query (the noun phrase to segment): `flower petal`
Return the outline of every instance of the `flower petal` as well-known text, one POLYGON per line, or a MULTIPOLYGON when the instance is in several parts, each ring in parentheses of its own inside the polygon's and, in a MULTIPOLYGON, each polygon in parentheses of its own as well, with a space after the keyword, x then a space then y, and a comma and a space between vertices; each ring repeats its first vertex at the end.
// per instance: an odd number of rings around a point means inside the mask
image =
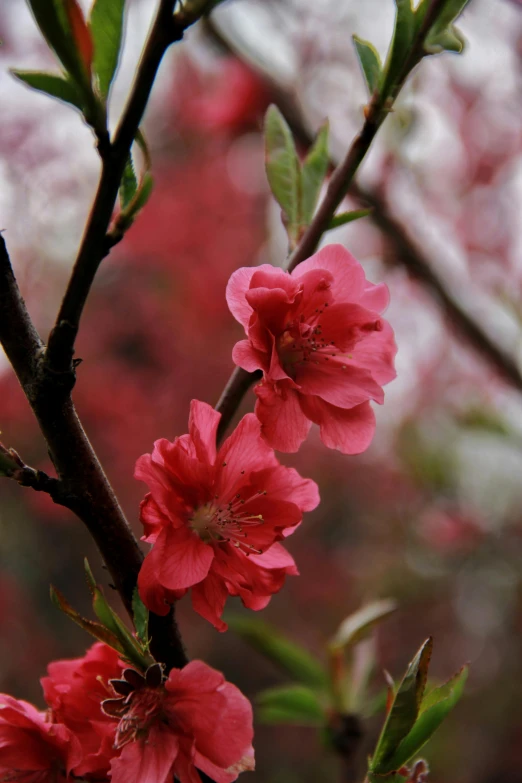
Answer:
POLYGON ((189 424, 189 432, 195 447, 197 456, 200 461, 209 463, 213 465, 216 459, 216 436, 221 414, 208 404, 197 400, 192 400, 190 405, 189 424))
POLYGON ((246 414, 232 433, 225 441, 219 451, 217 463, 219 467, 216 485, 216 492, 221 502, 228 502, 241 484, 247 483, 247 477, 250 472, 278 465, 277 460, 272 450, 261 437, 261 424, 254 414, 246 414))
POLYGON ((232 354, 232 359, 235 364, 248 372, 253 372, 259 369, 268 370, 270 364, 267 354, 255 349, 249 340, 241 340, 235 344, 232 354))
POLYGON ((375 430, 375 415, 368 401, 350 409, 345 409, 334 406, 317 397, 309 396, 301 398, 303 410, 310 419, 320 426, 321 439, 327 447, 336 449, 345 454, 358 454, 364 452, 370 444, 375 430))
POLYGON ((150 591, 156 584, 170 591, 183 590, 199 582, 207 576, 214 557, 214 551, 212 547, 202 541, 198 535, 187 527, 183 527, 174 529, 169 527, 162 530, 151 550, 146 557, 139 574, 139 580, 140 590, 150 599, 150 591))
POLYGON ((210 572, 208 576, 199 583, 193 586, 191 596, 193 609, 201 616, 212 624, 218 631, 222 632, 226 631, 228 627, 226 623, 221 619, 228 594, 224 581, 210 572))
POLYGON ((250 748, 253 736, 252 719, 252 710, 249 700, 233 685, 225 681, 222 675, 201 661, 192 661, 181 670, 170 676, 166 686, 171 695, 173 712, 186 732, 194 737, 196 750, 213 764, 225 769, 239 762, 250 748))
POLYGON ((261 434, 272 447, 281 451, 290 453, 297 452, 300 446, 305 439, 311 426, 301 409, 297 392, 284 382, 275 385, 267 382, 263 382, 255 387, 255 392, 258 398, 254 412, 261 423, 261 434))
POLYGON ((360 304, 364 307, 375 312, 382 313, 388 306, 390 297, 388 287, 384 282, 376 285, 367 282, 366 287, 362 296, 360 299, 360 304))
POLYGON ((234 272, 231 276, 227 285, 226 292, 226 298, 229 309, 234 317, 246 330, 252 313, 252 309, 246 300, 245 295, 250 286, 251 279, 256 270, 256 267, 242 267, 234 272))
POLYGON ((317 269, 324 269, 331 273, 332 277, 331 290, 335 301, 348 301, 357 302, 364 292, 367 284, 363 268, 355 258, 341 244, 330 244, 297 266, 292 273, 292 277, 297 278, 303 277, 307 272, 317 269))
POLYGON ((269 570, 278 569, 285 569, 289 574, 298 575, 298 571, 294 559, 286 549, 279 543, 275 543, 272 547, 261 555, 254 555, 250 556, 251 561, 269 570))
POLYGON ((353 351, 353 360, 356 365, 370 371, 374 379, 381 385, 387 384, 397 376, 394 367, 394 359, 397 352, 397 347, 395 343, 393 329, 387 321, 381 320, 382 330, 378 332, 374 332, 356 346, 353 351))
POLYGON ((316 396, 337 407, 349 409, 370 399, 382 404, 384 397, 384 393, 381 387, 373 378, 369 371, 354 365, 347 359, 342 361, 332 359, 328 362, 321 361, 317 364, 308 363, 305 367, 300 367, 296 373, 296 380, 301 388, 299 395, 301 403, 310 396, 316 396))
POLYGON ((139 741, 131 742, 124 746, 120 755, 111 762, 111 783, 165 783, 169 778, 169 774, 177 756, 179 744, 176 734, 160 723, 156 723, 150 729, 146 738, 139 741))
POLYGON ((271 499, 285 499, 295 504, 302 511, 311 511, 315 509, 320 501, 318 486, 312 479, 303 479, 295 469, 281 466, 277 470, 269 469, 260 471, 250 476, 251 484, 261 490, 266 490, 271 499))

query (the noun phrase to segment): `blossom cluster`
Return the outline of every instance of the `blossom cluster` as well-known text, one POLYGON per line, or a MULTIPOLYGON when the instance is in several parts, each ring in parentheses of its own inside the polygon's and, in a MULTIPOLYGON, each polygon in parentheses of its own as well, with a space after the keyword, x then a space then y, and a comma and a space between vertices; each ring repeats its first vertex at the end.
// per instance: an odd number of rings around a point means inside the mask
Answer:
MULTIPOLYGON (((324 248, 290 273, 267 265, 236 270, 227 287, 228 306, 247 334, 232 350, 236 365, 248 371, 262 370, 254 413, 246 414, 223 444, 216 442, 221 415, 206 402, 191 401, 187 435, 155 441, 153 451, 138 458, 134 476, 147 484, 149 490, 140 506, 145 541, 152 545, 139 574, 138 589, 145 607, 159 615, 167 615, 171 604, 191 591, 193 609, 222 632, 228 628, 222 618, 227 596, 238 596, 247 608, 261 610, 282 587, 287 575, 298 574, 295 562, 282 543, 301 525, 304 512, 314 510, 320 501, 317 484, 280 463, 273 450, 297 452, 313 422, 319 425, 323 444, 351 455, 367 449, 376 427, 370 401, 383 402, 382 386, 394 377, 395 344, 391 328, 381 315, 389 300, 386 286, 369 284, 359 263, 340 244, 324 248)), ((104 644, 95 644, 82 659, 52 663, 42 684, 48 709, 45 713, 8 696, 0 696, 0 779, 25 783, 64 783, 75 778, 116 783, 172 783, 175 776, 181 783, 200 783, 199 769, 218 783, 231 783, 242 770, 253 769, 252 712, 249 701, 218 672, 198 660, 165 674, 161 663, 153 664, 145 673, 126 667, 116 652, 104 644)))
POLYGON ((114 783, 166 783, 175 777, 182 783, 200 783, 199 769, 219 783, 231 783, 241 771, 253 768, 252 729, 252 710, 249 702, 235 686, 225 681, 221 674, 201 661, 192 661, 182 669, 173 669, 165 680, 161 664, 154 664, 144 675, 124 664, 113 649, 102 643, 96 643, 83 658, 53 662, 48 668, 48 676, 41 681, 48 710, 42 713, 30 704, 5 695, 0 695, 0 780, 21 783, 64 783, 79 778, 88 781, 110 780, 114 783))
POLYGON ((281 543, 299 527, 304 512, 313 510, 319 501, 317 484, 278 462, 273 449, 296 452, 314 422, 318 424, 324 444, 350 455, 366 450, 375 431, 375 417, 369 401, 383 402, 382 386, 394 377, 395 346, 392 329, 381 315, 388 302, 387 286, 368 283, 361 265, 343 246, 331 244, 288 273, 268 265, 236 270, 227 287, 227 302, 232 313, 245 329, 247 338, 237 343, 233 351, 234 363, 248 371, 262 370, 263 378, 255 389, 257 399, 255 414, 247 414, 218 450, 215 442, 220 416, 208 403, 192 401, 188 433, 172 441, 156 440, 152 454, 143 455, 136 464, 135 477, 146 482, 150 490, 140 507, 146 542, 153 544, 141 570, 138 583, 142 600, 153 613, 166 614, 170 604, 191 589, 193 608, 222 632, 227 627, 221 618, 227 596, 239 596, 246 607, 256 610, 264 608, 272 595, 281 589, 286 576, 298 574, 294 561, 281 543))

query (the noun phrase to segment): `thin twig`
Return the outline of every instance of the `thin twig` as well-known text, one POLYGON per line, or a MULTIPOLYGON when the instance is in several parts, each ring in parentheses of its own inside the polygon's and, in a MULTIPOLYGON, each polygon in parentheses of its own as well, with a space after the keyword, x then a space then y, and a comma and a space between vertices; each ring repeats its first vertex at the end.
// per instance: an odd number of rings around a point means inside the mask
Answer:
POLYGON ((102 158, 102 171, 97 191, 69 282, 53 329, 49 337, 45 360, 46 368, 54 375, 60 373, 72 374, 71 364, 74 353, 74 345, 82 313, 99 265, 110 249, 106 237, 125 166, 138 128, 143 116, 160 64, 166 51, 171 44, 182 39, 185 29, 195 21, 194 17, 181 17, 173 16, 175 0, 161 0, 158 10, 143 53, 134 84, 113 141, 100 151, 102 158))
MULTIPOLYGON (((339 174, 333 191, 328 190, 311 227, 303 237, 286 268, 291 269, 314 252, 322 235, 318 231, 329 224, 332 209, 337 209, 339 194, 343 193, 339 205, 347 192, 373 208, 370 217, 394 248, 393 260, 407 268, 408 272, 432 294, 455 328, 457 336, 463 339, 508 382, 522 391, 522 375, 513 358, 501 349, 461 306, 436 273, 429 260, 408 236, 403 226, 390 215, 383 200, 372 193, 359 187, 352 178, 345 191, 343 178, 353 176, 353 169, 358 167, 358 152, 350 149, 341 167, 343 175, 339 174)), ((256 64, 248 63, 260 72, 292 130, 296 140, 306 148, 311 146, 313 138, 293 97, 256 64)), ((254 374, 235 368, 216 407, 222 414, 219 431, 220 439, 229 425, 247 390, 256 380, 254 374)), ((207 20, 205 29, 221 47, 240 57, 239 51, 212 21, 207 20)), ((434 3, 429 10, 422 27, 428 30, 439 7, 434 3)), ((354 141, 356 148, 362 143, 361 137, 365 128, 354 141)), ((412 63, 419 55, 418 48, 412 55, 412 63)))
POLYGON ((392 261, 403 266, 412 278, 419 282, 433 297, 454 328, 457 335, 462 339, 499 373, 503 378, 518 390, 522 392, 522 375, 514 359, 499 346, 491 338, 464 308, 460 304, 434 270, 431 263, 397 219, 391 215, 384 200, 376 193, 353 183, 349 193, 371 209, 370 218, 381 231, 390 245, 393 254, 392 261))
MULTIPOLYGON (((111 575, 112 580, 128 611, 132 616, 132 597, 143 558, 142 553, 103 470, 79 420, 70 397, 50 393, 47 385, 41 383, 43 346, 30 317, 14 276, 4 239, 0 234, 0 341, 28 399, 47 443, 50 455, 58 476, 55 481, 51 480, 46 489, 55 502, 68 508, 76 514, 86 526, 94 539, 111 575)), ((156 634, 153 640, 153 655, 170 666, 182 666, 187 661, 177 629, 168 617, 154 619, 156 634)), ((43 490, 45 481, 41 477, 38 488, 43 490)), ((32 481, 30 474, 25 473, 26 481, 32 481)))
MULTIPOLYGON (((335 212, 342 202, 379 129, 390 111, 396 98, 409 74, 422 57, 425 39, 445 0, 433 0, 417 33, 399 74, 387 94, 375 91, 365 109, 365 118, 362 129, 352 141, 343 160, 335 169, 329 181, 326 192, 312 220, 286 264, 285 269, 290 272, 299 264, 311 256, 315 251, 323 235, 328 229, 335 212)), ((220 422, 220 436, 224 434, 244 395, 254 379, 253 375, 235 369, 216 408, 222 415, 220 422)))

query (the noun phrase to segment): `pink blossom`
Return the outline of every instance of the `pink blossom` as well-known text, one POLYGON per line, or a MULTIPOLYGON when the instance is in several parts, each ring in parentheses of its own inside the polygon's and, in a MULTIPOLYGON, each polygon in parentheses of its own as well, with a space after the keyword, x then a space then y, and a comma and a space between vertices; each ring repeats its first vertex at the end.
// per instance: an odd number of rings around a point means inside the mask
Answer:
POLYGON ((312 422, 320 425, 321 438, 327 446, 348 454, 360 453, 370 445, 375 429, 375 418, 369 400, 382 403, 384 398, 382 386, 395 377, 393 362, 396 350, 391 326, 379 315, 388 304, 388 290, 384 284, 375 285, 367 281, 362 267, 342 245, 329 245, 296 267, 291 274, 269 265, 240 269, 233 273, 227 287, 227 301, 232 314, 244 327, 247 338, 234 345, 233 361, 247 371, 263 370, 263 378, 256 388, 257 401, 255 412, 262 425, 262 435, 272 447, 285 452, 296 452, 306 437, 312 422))
POLYGON ((138 583, 142 600, 154 612, 166 615, 169 603, 179 598, 192 588, 192 602, 195 610, 221 630, 226 630, 226 624, 220 619, 228 595, 240 596, 245 606, 260 610, 269 602, 271 595, 281 589, 287 574, 298 574, 293 559, 279 542, 294 531, 301 521, 303 512, 314 509, 319 501, 317 486, 313 481, 301 478, 295 470, 280 465, 272 450, 261 437, 259 420, 252 414, 247 414, 218 451, 216 447, 216 433, 220 416, 209 404, 193 400, 190 406, 189 434, 176 438, 174 442, 162 439, 155 442, 152 454, 143 455, 136 463, 135 477, 146 482, 150 489, 141 506, 141 517, 145 530, 145 540, 154 544, 140 571, 138 583))
POLYGON ((48 676, 41 679, 46 701, 52 711, 54 719, 68 727, 80 741, 83 759, 72 769, 76 776, 99 780, 107 776, 111 760, 115 754, 114 745, 114 722, 101 710, 101 704, 111 693, 109 680, 119 678, 124 667, 115 650, 102 643, 95 643, 82 658, 52 662, 48 667, 48 676))
POLYGON ((112 683, 118 698, 107 700, 103 705, 108 714, 119 719, 116 735, 115 745, 122 752, 111 763, 111 783, 164 783, 176 777, 182 783, 201 783, 198 769, 206 773, 217 783, 228 783, 235 781, 240 771, 254 769, 252 741, 253 735, 251 705, 236 687, 225 681, 222 675, 201 661, 193 661, 182 669, 172 669, 167 680, 163 682, 161 666, 157 664, 151 666, 144 677, 130 668, 125 671, 121 680, 112 683))
POLYGON ((0 780, 12 783, 65 783, 71 770, 81 760, 81 750, 78 742, 68 728, 63 725, 50 722, 46 714, 40 712, 29 703, 17 700, 7 695, 0 694, 0 780))

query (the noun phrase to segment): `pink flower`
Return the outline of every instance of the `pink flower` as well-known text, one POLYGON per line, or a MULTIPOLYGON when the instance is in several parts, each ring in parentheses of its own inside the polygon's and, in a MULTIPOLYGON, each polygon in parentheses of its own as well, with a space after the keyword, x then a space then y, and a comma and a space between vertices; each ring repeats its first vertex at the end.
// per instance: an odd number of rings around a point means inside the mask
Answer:
POLYGON ((125 671, 121 680, 112 683, 115 691, 121 697, 108 700, 103 705, 108 714, 119 718, 115 744, 122 752, 111 763, 111 783, 164 783, 176 777, 182 783, 201 783, 197 768, 206 773, 217 783, 228 783, 235 781, 240 771, 254 769, 252 741, 253 735, 251 705, 236 687, 225 681, 221 674, 202 662, 193 661, 182 669, 172 669, 168 678, 164 683, 160 664, 151 665, 144 678, 131 668, 125 671))
POLYGON ((71 770, 81 760, 81 750, 78 742, 67 727, 59 724, 48 722, 46 714, 40 712, 29 703, 17 700, 7 695, 0 694, 0 780, 12 783, 65 783, 71 770))
POLYGON ((299 265, 291 274, 269 265, 240 269, 233 273, 227 287, 227 301, 232 314, 244 327, 248 338, 234 345, 233 361, 247 371, 263 370, 263 380, 255 389, 258 398, 255 411, 262 425, 262 434, 271 446, 284 452, 295 452, 306 437, 312 422, 320 425, 321 438, 327 446, 348 454, 360 453, 370 445, 375 428, 375 419, 369 401, 384 402, 383 386, 395 377, 393 362, 396 351, 392 329, 379 315, 388 304, 388 290, 384 284, 374 285, 366 280, 362 267, 342 245, 329 245, 299 265))
POLYGON ((46 701, 52 711, 54 719, 68 727, 78 739, 81 746, 83 758, 74 766, 73 771, 78 777, 100 780, 107 776, 111 759, 115 756, 114 743, 115 726, 113 721, 101 710, 101 704, 111 693, 109 680, 119 678, 125 665, 119 660, 117 652, 105 644, 95 643, 82 658, 52 662, 48 667, 48 675, 41 680, 46 701))
POLYGON ((297 574, 294 560, 278 542, 294 531, 301 521, 303 512, 314 509, 319 501, 317 486, 313 481, 301 478, 295 470, 280 465, 273 452, 261 437, 259 422, 253 414, 247 414, 217 452, 216 433, 220 415, 208 404, 193 400, 190 407, 189 433, 172 442, 162 439, 155 442, 152 454, 143 455, 136 463, 135 477, 146 482, 150 489, 141 506, 141 517, 145 530, 145 540, 154 544, 141 569, 138 581, 141 598, 150 609, 159 614, 167 614, 169 602, 176 600, 192 588, 192 602, 195 610, 222 631, 228 626, 220 619, 228 595, 240 596, 245 606, 260 610, 269 602, 271 595, 281 589, 287 574, 297 574))

